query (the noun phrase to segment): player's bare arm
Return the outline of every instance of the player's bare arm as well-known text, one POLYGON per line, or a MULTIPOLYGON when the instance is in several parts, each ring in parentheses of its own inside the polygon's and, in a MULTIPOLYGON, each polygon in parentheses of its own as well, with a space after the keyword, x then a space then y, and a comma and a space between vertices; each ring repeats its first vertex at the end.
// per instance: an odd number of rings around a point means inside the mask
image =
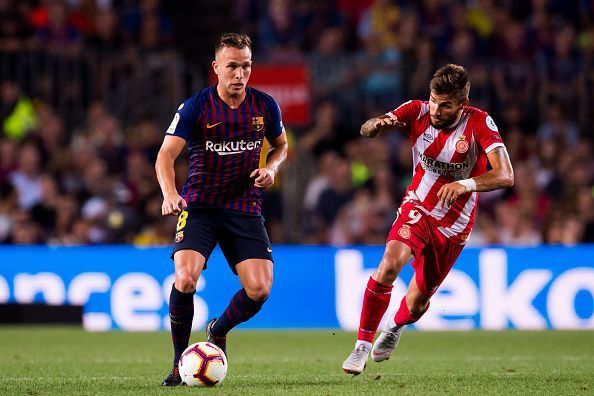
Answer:
POLYGON ((373 138, 383 131, 391 129, 395 127, 402 128, 406 126, 406 124, 398 120, 395 116, 391 117, 385 114, 384 115, 374 118, 368 120, 361 126, 360 133, 361 135, 369 138, 373 138))
POLYGON ((165 136, 164 140, 158 154, 155 166, 157 178, 163 195, 162 215, 178 215, 181 211, 187 207, 186 201, 180 196, 175 186, 175 177, 174 164, 176 159, 185 145, 185 139, 175 136, 165 136))
POLYGON ((266 166, 255 170, 251 173, 250 177, 255 178, 254 182, 254 186, 260 188, 267 188, 272 186, 276 175, 281 165, 287 159, 288 145, 286 134, 287 133, 283 132, 277 138, 270 142, 271 148, 267 156, 266 166))
POLYGON ((469 179, 446 184, 438 191, 437 195, 442 206, 451 205, 459 195, 473 191, 482 192, 494 190, 513 186, 514 182, 514 177, 513 170, 510 159, 506 150, 504 147, 497 147, 488 153, 487 156, 492 169, 482 175, 469 179))

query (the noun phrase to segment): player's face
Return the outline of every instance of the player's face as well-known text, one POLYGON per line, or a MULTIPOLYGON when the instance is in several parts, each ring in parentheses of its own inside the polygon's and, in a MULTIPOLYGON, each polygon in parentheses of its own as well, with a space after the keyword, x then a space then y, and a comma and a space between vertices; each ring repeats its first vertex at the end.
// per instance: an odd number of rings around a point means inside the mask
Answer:
POLYGON ((442 129, 454 123, 457 119, 464 106, 467 104, 467 99, 459 103, 456 99, 452 98, 448 95, 438 95, 431 91, 429 101, 430 123, 435 129, 442 129))
POLYGON ((248 47, 240 49, 232 47, 224 47, 217 52, 215 59, 212 64, 214 70, 218 77, 218 82, 221 88, 230 96, 240 96, 245 92, 245 88, 250 76, 252 63, 251 58, 251 51, 248 47))

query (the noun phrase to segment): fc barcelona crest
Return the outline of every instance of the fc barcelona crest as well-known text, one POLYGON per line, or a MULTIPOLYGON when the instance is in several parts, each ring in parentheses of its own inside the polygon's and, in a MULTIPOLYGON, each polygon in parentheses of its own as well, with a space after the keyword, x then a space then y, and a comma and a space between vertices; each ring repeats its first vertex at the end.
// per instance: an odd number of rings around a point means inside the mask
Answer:
POLYGON ((252 117, 252 127, 254 130, 259 132, 260 131, 264 128, 264 118, 263 116, 259 116, 257 117, 252 117))
POLYGON ((184 232, 182 231, 178 231, 175 236, 175 242, 177 243, 181 242, 184 238, 184 232))

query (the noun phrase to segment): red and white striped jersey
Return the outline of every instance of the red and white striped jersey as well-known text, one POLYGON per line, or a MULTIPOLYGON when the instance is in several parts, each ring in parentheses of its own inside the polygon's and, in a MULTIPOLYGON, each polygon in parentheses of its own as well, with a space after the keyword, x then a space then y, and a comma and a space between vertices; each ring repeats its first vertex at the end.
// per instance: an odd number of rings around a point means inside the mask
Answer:
POLYGON ((450 207, 441 207, 438 202, 437 193, 443 184, 480 175, 487 171, 487 158, 486 154, 497 147, 505 147, 493 119, 485 112, 475 107, 465 107, 461 117, 457 123, 448 128, 439 130, 430 125, 428 101, 412 100, 386 114, 407 124, 404 130, 409 137, 412 144, 413 160, 413 178, 404 200, 416 199, 418 208, 435 219, 439 231, 456 243, 464 243, 471 231, 474 224, 478 197, 478 193, 474 192, 460 195, 450 207))

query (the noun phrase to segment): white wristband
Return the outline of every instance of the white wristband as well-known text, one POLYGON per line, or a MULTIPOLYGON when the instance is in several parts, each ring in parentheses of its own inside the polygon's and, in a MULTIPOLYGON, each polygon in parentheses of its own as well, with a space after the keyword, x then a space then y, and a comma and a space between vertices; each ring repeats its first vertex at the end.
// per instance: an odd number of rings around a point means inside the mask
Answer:
POLYGON ((474 179, 473 178, 469 178, 469 179, 458 180, 457 182, 462 185, 466 188, 466 192, 471 192, 476 191, 476 183, 474 179))

